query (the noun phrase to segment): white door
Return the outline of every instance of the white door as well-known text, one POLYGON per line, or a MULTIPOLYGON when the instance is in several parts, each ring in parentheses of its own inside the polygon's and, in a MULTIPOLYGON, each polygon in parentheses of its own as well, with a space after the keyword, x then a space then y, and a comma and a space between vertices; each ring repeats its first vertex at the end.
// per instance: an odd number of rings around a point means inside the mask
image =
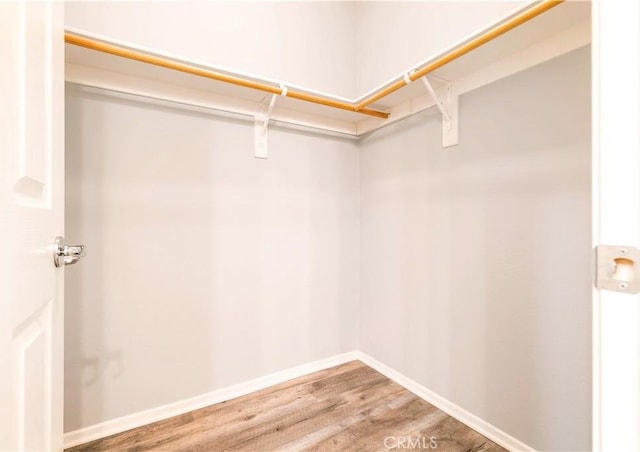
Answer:
POLYGON ((2 253, 0 260, 0 450, 58 450, 62 448, 63 366, 63 270, 53 266, 53 239, 64 232, 64 75, 63 4, 51 2, 18 1, 0 4, 0 249, 2 253))
MULTIPOLYGON (((593 19, 594 132, 593 191, 594 245, 621 245, 640 248, 640 5, 638 0, 593 2, 593 19)), ((594 405, 594 450, 621 452, 640 450, 640 295, 603 290, 594 290, 594 337, 594 405)), ((636 275, 640 264, 639 260, 635 265, 636 275)))

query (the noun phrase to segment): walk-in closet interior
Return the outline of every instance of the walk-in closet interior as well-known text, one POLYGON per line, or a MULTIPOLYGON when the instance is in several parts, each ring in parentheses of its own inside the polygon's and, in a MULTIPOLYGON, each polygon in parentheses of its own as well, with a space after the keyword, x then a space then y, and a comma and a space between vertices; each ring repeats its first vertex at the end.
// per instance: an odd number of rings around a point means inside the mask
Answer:
MULTIPOLYGON (((358 1, 340 2, 70 2, 65 5, 66 50, 65 89, 65 236, 88 249, 80 264, 65 269, 65 447, 74 447, 357 360, 471 428, 500 450, 581 451, 591 450, 591 3, 583 1, 451 2, 358 1)), ((449 432, 438 439, 443 450, 464 450, 449 432)), ((268 444, 275 450, 295 447, 274 435, 268 444)), ((391 450, 382 439, 368 450, 391 450)))

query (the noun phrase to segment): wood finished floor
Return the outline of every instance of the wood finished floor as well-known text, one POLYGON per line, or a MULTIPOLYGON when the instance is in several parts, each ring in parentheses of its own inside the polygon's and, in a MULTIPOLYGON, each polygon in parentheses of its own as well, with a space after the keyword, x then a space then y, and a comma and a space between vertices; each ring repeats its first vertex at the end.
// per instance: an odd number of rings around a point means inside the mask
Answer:
POLYGON ((177 451, 245 451, 256 452, 285 451, 356 451, 419 450, 485 452, 506 450, 449 416, 359 361, 354 361, 336 367, 311 374, 244 396, 88 443, 66 450, 73 451, 139 451, 154 450, 177 451), (400 444, 401 438, 407 438, 407 442, 400 444))

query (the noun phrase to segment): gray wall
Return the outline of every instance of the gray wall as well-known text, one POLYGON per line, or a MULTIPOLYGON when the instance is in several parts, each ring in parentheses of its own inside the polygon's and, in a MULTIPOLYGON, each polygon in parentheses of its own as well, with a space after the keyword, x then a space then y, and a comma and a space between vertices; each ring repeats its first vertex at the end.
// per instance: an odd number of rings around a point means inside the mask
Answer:
MULTIPOLYGON (((358 67, 356 18, 358 5, 355 1, 257 1, 253 0, 213 1, 135 1, 84 0, 65 2, 65 26, 172 55, 181 60, 197 62, 235 72, 244 72, 260 78, 266 77, 289 86, 296 85, 344 96, 356 97, 356 71, 358 67), (330 34, 326 31, 330 23, 330 34)), ((487 9, 485 5, 480 5, 480 14, 487 9)), ((490 15, 491 8, 484 16, 491 18, 498 17, 490 15)), ((472 30, 465 28, 465 34, 472 30)))
POLYGON ((280 370, 355 349, 357 345, 358 247, 358 154, 356 142, 270 128, 270 160, 253 159, 253 124, 228 120, 85 92, 68 84, 66 115, 66 236, 70 242, 87 244, 88 254, 82 264, 66 269, 65 431, 69 431, 208 392, 280 370))
POLYGON ((441 150, 439 116, 432 110, 371 134, 361 142, 359 175, 357 146, 352 142, 271 128, 269 161, 253 159, 253 126, 249 124, 67 88, 67 239, 88 245, 89 253, 83 264, 66 270, 66 432, 190 397, 289 367, 358 348, 358 330, 361 350, 539 450, 586 450, 590 448, 590 113, 589 48, 585 48, 462 96, 460 108, 460 146, 441 150))
POLYGON ((360 344, 361 350, 538 450, 590 450, 591 383, 590 170, 590 49, 583 48, 460 97, 460 146, 441 149, 440 120, 433 110, 373 133, 361 142, 361 267, 360 344))

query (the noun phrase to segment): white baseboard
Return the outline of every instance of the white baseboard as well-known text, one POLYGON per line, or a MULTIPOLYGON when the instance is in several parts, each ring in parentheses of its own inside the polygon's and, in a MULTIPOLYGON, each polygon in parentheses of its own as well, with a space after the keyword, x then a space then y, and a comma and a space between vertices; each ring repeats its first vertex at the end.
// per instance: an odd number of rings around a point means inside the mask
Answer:
POLYGON ((535 452, 535 449, 527 445, 482 419, 423 386, 364 353, 359 351, 354 353, 356 358, 405 388, 424 400, 463 423, 484 436, 510 451, 515 452, 535 452))
POLYGON ((125 416, 66 433, 64 435, 64 448, 68 448, 158 421, 241 396, 305 375, 358 359, 356 352, 349 352, 291 368, 231 386, 219 389, 209 393, 125 416))
POLYGON ((353 351, 294 367, 188 399, 125 416, 66 433, 64 437, 64 447, 68 448, 138 427, 241 396, 305 375, 355 360, 359 360, 438 408, 510 451, 535 452, 533 448, 516 439, 480 418, 364 353, 359 351, 353 351))

